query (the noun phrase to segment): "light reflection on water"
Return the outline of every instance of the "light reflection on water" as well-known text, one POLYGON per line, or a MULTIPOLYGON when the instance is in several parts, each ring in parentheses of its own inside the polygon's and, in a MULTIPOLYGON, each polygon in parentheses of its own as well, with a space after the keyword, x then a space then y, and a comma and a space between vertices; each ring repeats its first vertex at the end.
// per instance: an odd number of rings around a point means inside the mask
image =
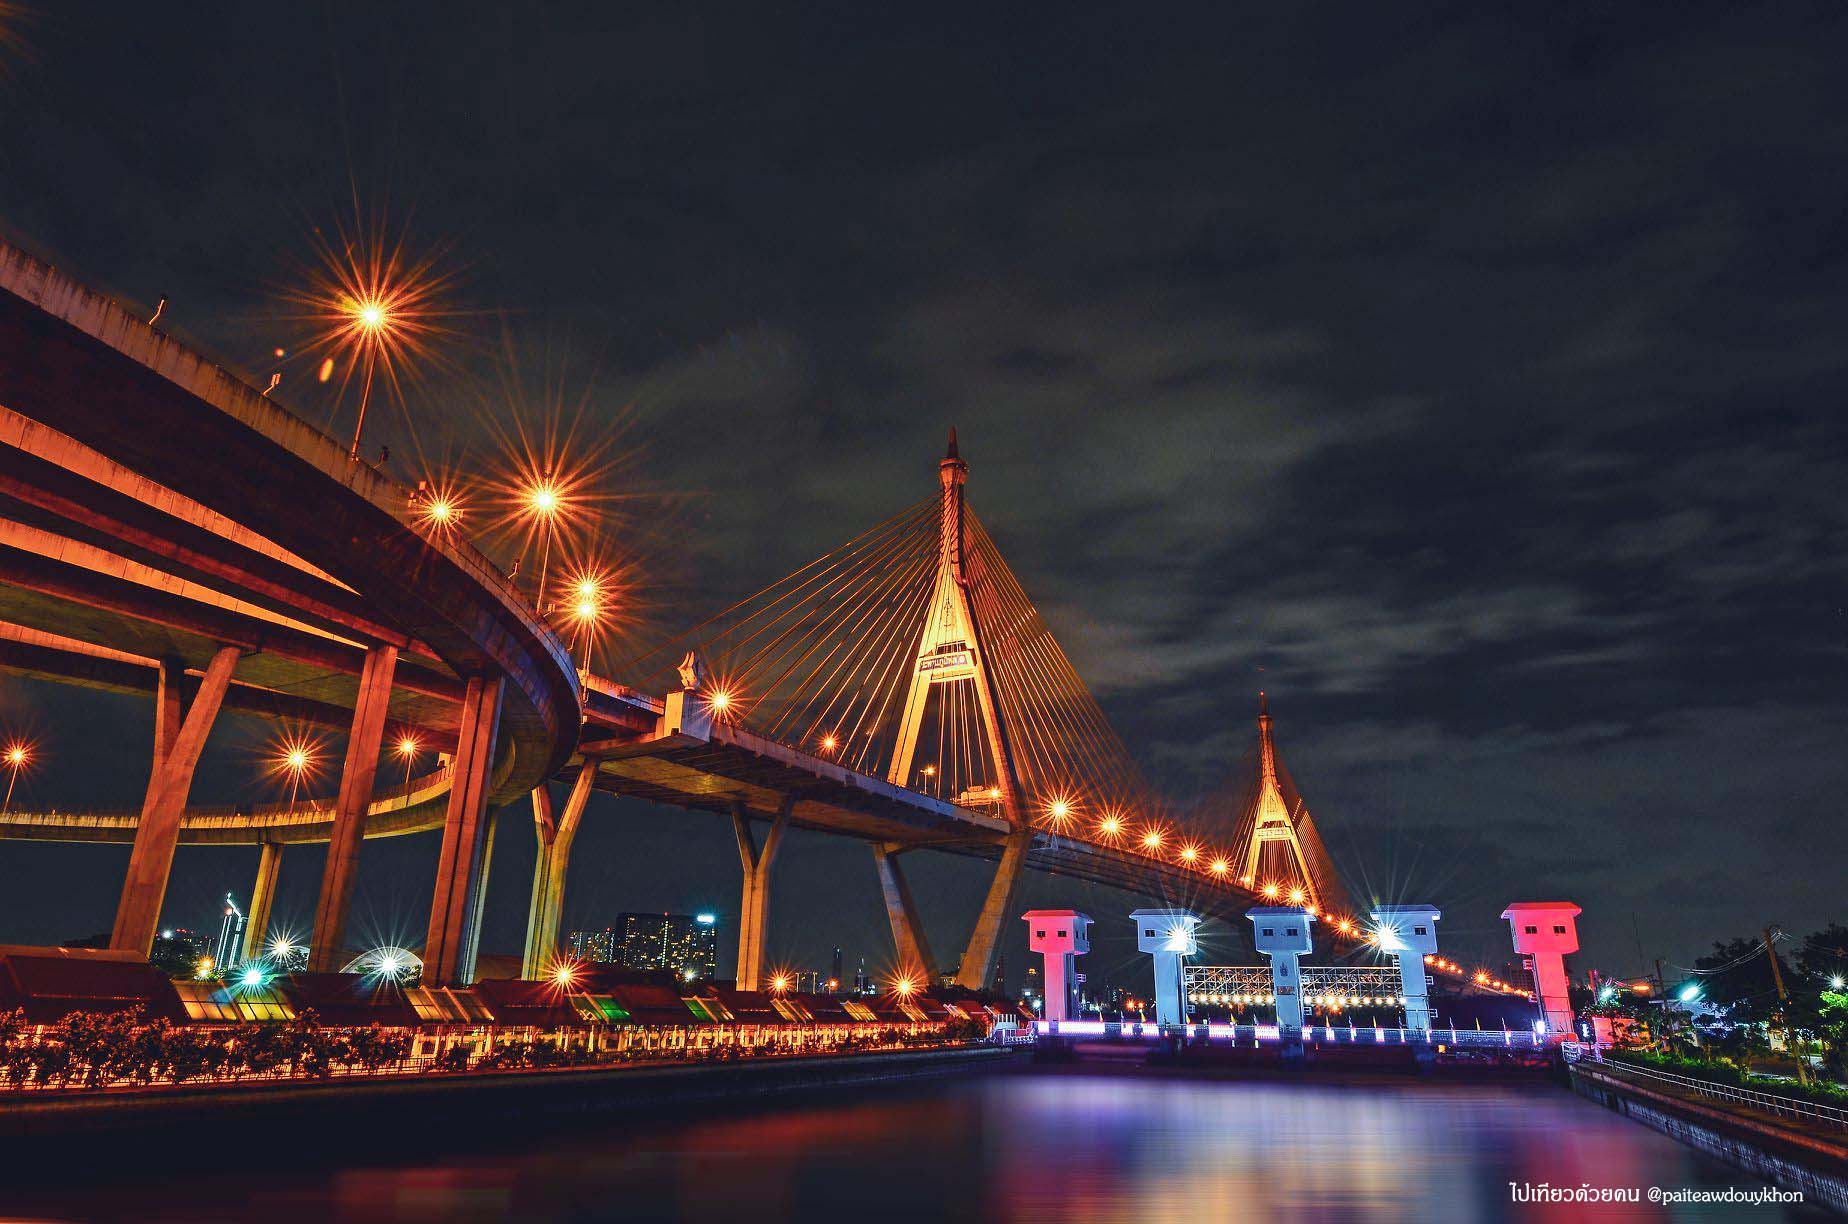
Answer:
MULTIPOLYGON (((1427 1085, 1392 1080, 1348 1085, 1182 1080, 1139 1075, 1063 1073, 955 1081, 918 1089, 868 1088, 855 1095, 731 1116, 716 1104, 707 1115, 652 1119, 647 1112, 539 1138, 504 1137, 498 1149, 443 1160, 335 1170, 278 1166, 235 1177, 117 1188, 30 1204, 35 1213, 91 1218, 359 1221, 596 1220, 872 1221, 890 1219, 1137 1222, 1235 1220, 1418 1221, 1587 1218, 1581 1210, 1510 1204, 1509 1181, 1601 1186, 1758 1185, 1745 1175, 1715 1166, 1671 1140, 1548 1085, 1427 1085)), ((1684 1219, 1735 1217, 1644 1205, 1589 1218, 1684 1219)), ((1758 1220, 1789 1218, 1777 1208, 1734 1208, 1758 1220)))

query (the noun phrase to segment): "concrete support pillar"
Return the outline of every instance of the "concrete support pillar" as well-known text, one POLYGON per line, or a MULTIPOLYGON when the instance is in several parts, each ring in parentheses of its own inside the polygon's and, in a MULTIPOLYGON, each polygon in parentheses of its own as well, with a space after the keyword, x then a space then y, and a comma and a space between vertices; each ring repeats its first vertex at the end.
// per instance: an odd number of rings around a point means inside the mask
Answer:
POLYGON ((1088 928, 1092 919, 1075 910, 1034 910, 1021 916, 1028 924, 1029 948, 1043 956, 1045 993, 1042 1008, 1042 1019, 1058 1022, 1073 1018, 1077 1008, 1076 989, 1078 978, 1074 970, 1075 957, 1089 952, 1088 928))
POLYGON ((396 647, 381 645, 370 648, 363 663, 310 943, 309 971, 337 972, 345 962, 344 929, 353 890, 390 698, 397 654, 396 647))
POLYGON ((241 955, 241 961, 255 960, 264 954, 280 865, 282 848, 280 843, 266 841, 261 844, 258 867, 252 890, 241 955))
POLYGON ((156 752, 161 754, 153 770, 136 831, 134 847, 111 937, 111 948, 147 956, 150 952, 193 775, 231 679, 240 652, 237 646, 220 646, 208 664, 198 690, 183 719, 174 719, 180 670, 162 664, 160 692, 157 699, 156 752), (162 745, 162 735, 179 722, 169 743, 162 745))
POLYGON ((1435 907, 1420 905, 1384 906, 1371 911, 1378 948, 1395 956, 1399 971, 1406 1030, 1423 1033, 1430 1032, 1431 1020, 1425 957, 1437 952, 1436 925, 1442 914, 1435 907))
POLYGON ((756 843, 744 804, 733 804, 732 816, 743 872, 736 983, 739 990, 754 991, 759 989, 764 967, 764 947, 767 931, 770 873, 793 806, 793 799, 785 798, 760 849, 756 843))
POLYGON ((595 782, 598 762, 586 759, 576 777, 562 814, 556 814, 549 791, 542 785, 532 792, 537 851, 521 977, 535 981, 545 976, 559 959, 558 941, 567 871, 573 840, 595 782))
POLYGON ((1582 911, 1576 904, 1563 902, 1517 902, 1509 905, 1501 916, 1509 922, 1515 951, 1527 958, 1531 965, 1539 1007, 1549 1041, 1570 1040, 1575 1035, 1574 1018, 1569 995, 1569 981, 1564 965, 1564 956, 1576 952, 1579 946, 1575 919, 1582 911))
POLYGON ((1300 982, 1299 957, 1312 951, 1313 943, 1310 928, 1313 918, 1305 907, 1259 907, 1246 912, 1254 926, 1254 945, 1257 951, 1270 958, 1277 1022, 1285 1039, 1300 1039, 1304 1013, 1300 982))
POLYGON ((957 984, 969 990, 985 990, 993 968, 1003 922, 1014 909, 1027 853, 1031 848, 1035 833, 1031 826, 1022 824, 1009 833, 982 910, 973 929, 958 971, 957 984))
POLYGON ((1197 953, 1196 929, 1202 919, 1190 912, 1169 908, 1135 910, 1129 916, 1136 925, 1139 950, 1153 957, 1154 998, 1158 1025, 1184 1025, 1187 1021, 1183 966, 1184 959, 1197 953))
POLYGON ((144 795, 144 805, 152 801, 161 778, 164 766, 177 739, 185 713, 183 688, 185 669, 182 660, 166 658, 159 661, 155 706, 155 724, 153 754, 148 787, 144 795))
POLYGON ((935 965, 912 894, 898 858, 904 847, 894 843, 875 843, 872 847, 876 868, 893 936, 898 967, 902 976, 918 978, 920 986, 928 988, 935 980, 935 965))
POLYGON ((464 986, 473 979, 479 892, 483 889, 491 823, 488 808, 488 793, 497 746, 498 726, 504 679, 469 678, 463 699, 456 752, 452 762, 452 779, 424 952, 424 982, 429 985, 464 986))
POLYGON ((501 809, 490 805, 484 816, 484 832, 476 877, 470 891, 468 918, 460 953, 458 973, 460 982, 471 983, 475 980, 480 940, 494 847, 500 821, 501 809))

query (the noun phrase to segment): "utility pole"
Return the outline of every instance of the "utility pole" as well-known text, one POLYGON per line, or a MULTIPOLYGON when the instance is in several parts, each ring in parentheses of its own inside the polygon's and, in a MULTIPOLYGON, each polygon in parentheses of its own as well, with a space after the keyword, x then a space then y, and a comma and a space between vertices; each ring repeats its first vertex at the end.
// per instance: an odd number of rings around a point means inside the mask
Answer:
POLYGON ((1661 1051, 1666 1054, 1671 1050, 1668 1039, 1669 1015, 1668 1001, 1664 989, 1661 958, 1654 958, 1655 974, 1655 1000, 1661 1011, 1660 1032, 1657 1039, 1657 1043, 1661 1051))
POLYGON ((1788 998, 1770 927, 1766 927, 1761 932, 1765 949, 1770 960, 1772 974, 1779 998, 1778 1021, 1787 1046, 1795 1058, 1799 1083, 1808 1086, 1808 1076, 1801 1050, 1797 1047, 1788 1023, 1788 998))

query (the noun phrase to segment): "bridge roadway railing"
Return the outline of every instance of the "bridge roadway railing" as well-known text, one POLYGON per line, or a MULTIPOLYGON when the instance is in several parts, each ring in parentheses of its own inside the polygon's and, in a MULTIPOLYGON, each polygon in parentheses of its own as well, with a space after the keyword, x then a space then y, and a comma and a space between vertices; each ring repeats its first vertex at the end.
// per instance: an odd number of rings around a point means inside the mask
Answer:
MULTIPOLYGON (((1305 1025, 1299 1034, 1304 1042, 1317 1045, 1426 1046, 1497 1050, 1542 1050, 1549 1044, 1543 1036, 1527 1030, 1436 1029, 1425 1031, 1373 1026, 1305 1025)), ((1036 1037, 1081 1037, 1128 1041, 1154 1041, 1175 1038, 1197 1043, 1262 1045, 1284 1039, 1279 1025, 1204 1023, 1164 1026, 1152 1021, 1034 1021, 1031 1026, 1036 1037)))
POLYGON ((1571 1060, 1595 1062, 1599 1072, 1644 1085, 1653 1084, 1659 1087, 1691 1093, 1720 1103, 1746 1107, 1848 1133, 1848 1109, 1704 1079, 1686 1076, 1628 1062, 1604 1059, 1596 1047, 1579 1047, 1586 1052, 1571 1060))

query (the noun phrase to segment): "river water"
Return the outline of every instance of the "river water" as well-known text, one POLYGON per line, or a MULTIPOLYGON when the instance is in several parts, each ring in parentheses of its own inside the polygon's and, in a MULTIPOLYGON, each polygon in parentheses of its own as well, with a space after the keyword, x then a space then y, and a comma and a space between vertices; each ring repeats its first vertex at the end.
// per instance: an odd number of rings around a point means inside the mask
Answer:
POLYGON ((1490 1221, 1504 1219, 1814 1219, 1809 1210, 1788 1207, 1650 1206, 1594 1210, 1511 1203, 1509 1182, 1672 1189, 1763 1185, 1548 1083, 1441 1085, 1388 1079, 1349 1084, 1194 1080, 1077 1069, 859 1088, 814 1101, 587 1120, 579 1127, 535 1135, 499 1128, 490 1147, 439 1156, 376 1150, 368 1163, 318 1160, 311 1141, 277 1139, 272 1156, 228 1162, 218 1159, 212 1134, 199 1134, 195 1156, 98 1186, 110 1158, 100 1151, 90 1176, 34 1191, 14 1182, 6 1218, 309 1221, 464 1221, 694 1220, 857 1224, 885 1220, 1110 1221, 1490 1221))

